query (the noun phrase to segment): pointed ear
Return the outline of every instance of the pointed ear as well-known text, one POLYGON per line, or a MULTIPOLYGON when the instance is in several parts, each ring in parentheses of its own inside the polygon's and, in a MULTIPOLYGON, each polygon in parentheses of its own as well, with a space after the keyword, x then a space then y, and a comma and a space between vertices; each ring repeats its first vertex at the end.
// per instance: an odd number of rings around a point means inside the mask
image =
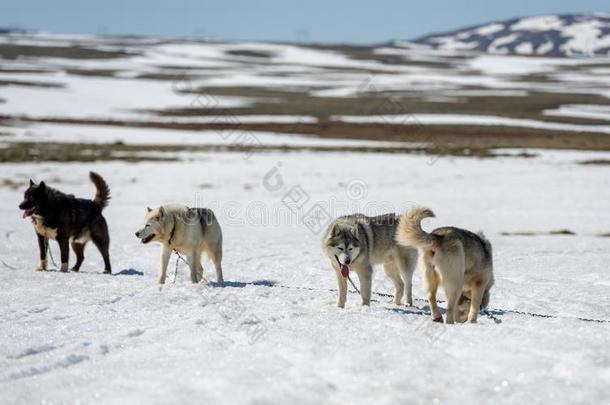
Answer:
POLYGON ((29 181, 29 185, 32 186, 35 184, 31 178, 29 181))
POLYGON ((46 189, 46 185, 44 181, 41 181, 39 184, 39 185, 38 189, 40 190, 44 190, 46 189))
POLYGON ((153 210, 151 208, 147 206, 147 212, 151 212, 153 210))
POLYGON ((330 231, 331 236, 336 236, 340 234, 340 231, 341 229, 338 223, 335 223, 331 229, 331 233, 330 231))
POLYGON ((162 217, 165 215, 165 210, 163 206, 162 205, 159 209, 159 216, 162 217))

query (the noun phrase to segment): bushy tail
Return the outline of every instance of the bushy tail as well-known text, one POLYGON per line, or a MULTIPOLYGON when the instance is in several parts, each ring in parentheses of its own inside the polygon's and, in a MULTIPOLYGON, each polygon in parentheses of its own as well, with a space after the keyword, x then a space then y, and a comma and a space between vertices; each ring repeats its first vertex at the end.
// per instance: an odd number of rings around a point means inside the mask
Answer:
POLYGON ((96 189, 96 194, 93 201, 99 204, 103 208, 107 206, 109 201, 111 197, 110 195, 110 191, 109 187, 103 178, 98 174, 94 172, 90 172, 89 175, 91 182, 95 185, 96 189))
POLYGON ((409 211, 402 216, 396 234, 396 239, 399 244, 407 246, 413 246, 428 249, 433 249, 437 247, 438 242, 435 236, 424 231, 421 227, 421 222, 424 218, 435 217, 434 213, 429 208, 418 207, 409 211))

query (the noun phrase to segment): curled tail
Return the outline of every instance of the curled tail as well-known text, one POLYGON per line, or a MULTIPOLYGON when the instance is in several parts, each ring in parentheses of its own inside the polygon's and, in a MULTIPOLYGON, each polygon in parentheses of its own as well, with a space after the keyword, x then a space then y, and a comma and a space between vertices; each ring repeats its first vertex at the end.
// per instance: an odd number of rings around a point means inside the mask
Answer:
POLYGON ((98 174, 94 172, 90 172, 89 175, 91 182, 95 185, 96 189, 96 194, 93 201, 99 204, 103 208, 107 206, 109 201, 111 197, 110 194, 110 190, 108 185, 102 177, 98 174))
POLYGON ((428 249, 433 249, 437 247, 438 243, 436 236, 426 232, 421 227, 421 222, 424 218, 435 217, 434 213, 428 208, 419 207, 409 211, 402 216, 396 234, 396 239, 399 244, 407 246, 413 246, 428 249))

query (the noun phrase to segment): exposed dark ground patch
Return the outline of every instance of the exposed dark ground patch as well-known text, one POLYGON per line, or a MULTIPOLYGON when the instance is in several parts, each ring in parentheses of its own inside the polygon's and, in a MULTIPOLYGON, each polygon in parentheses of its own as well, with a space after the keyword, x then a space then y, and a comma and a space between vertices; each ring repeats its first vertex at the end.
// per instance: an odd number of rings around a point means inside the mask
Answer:
POLYGON ((554 230, 546 232, 525 231, 507 232, 501 232, 500 235, 505 236, 531 236, 554 235, 558 235, 573 236, 577 234, 569 229, 560 229, 558 230, 554 230))
POLYGON ((579 162, 580 164, 587 165, 592 165, 609 166, 610 164, 610 159, 589 159, 591 160, 587 160, 579 162))
POLYGON ((50 88, 63 88, 66 86, 60 83, 44 82, 38 82, 18 80, 0 80, 0 86, 14 86, 27 87, 50 88))
MULTIPOLYGON (((459 96, 460 102, 438 102, 426 101, 427 97, 444 96, 442 92, 410 92, 404 91, 386 92, 379 94, 363 94, 356 97, 317 97, 304 90, 285 90, 250 87, 206 87, 187 92, 193 94, 193 101, 200 95, 203 107, 213 103, 213 96, 226 96, 249 97, 259 99, 251 106, 247 107, 226 109, 210 108, 191 108, 156 110, 152 112, 160 116, 246 115, 312 115, 323 121, 334 115, 426 114, 456 114, 489 115, 516 118, 532 119, 541 121, 580 124, 608 124, 607 120, 572 117, 550 116, 542 114, 545 109, 554 109, 566 104, 589 104, 610 105, 610 99, 598 95, 571 93, 548 93, 534 92, 526 96, 459 96)), ((483 90, 479 87, 467 87, 463 90, 483 90)))
POLYGON ((135 54, 122 51, 113 51, 103 50, 79 46, 70 46, 66 47, 54 46, 33 46, 14 44, 0 44, 0 57, 6 59, 17 59, 23 57, 48 57, 74 59, 109 59, 130 56, 134 56, 135 54))
POLYGON ((386 125, 382 124, 357 124, 340 122, 304 123, 277 123, 243 124, 238 122, 224 123, 173 123, 69 119, 31 119, 23 118, 23 122, 42 122, 72 124, 84 124, 118 126, 142 128, 160 128, 180 130, 207 130, 230 131, 237 134, 252 132, 266 132, 311 135, 327 139, 346 139, 409 142, 424 144, 426 148, 437 152, 457 150, 487 150, 501 148, 549 149, 610 151, 610 135, 601 133, 593 133, 543 130, 528 128, 481 126, 386 125))
POLYGON ((55 162, 85 162, 118 160, 129 162, 152 161, 178 161, 177 153, 182 152, 196 153, 201 152, 224 152, 245 154, 266 153, 270 152, 291 153, 311 152, 316 153, 369 153, 412 154, 436 156, 464 156, 480 158, 493 158, 503 156, 515 156, 482 149, 463 149, 437 150, 432 148, 391 146, 387 147, 365 146, 303 146, 273 145, 217 144, 185 145, 127 145, 122 143, 102 144, 57 143, 16 142, 7 144, 5 148, 0 148, 0 162, 8 163, 55 162))

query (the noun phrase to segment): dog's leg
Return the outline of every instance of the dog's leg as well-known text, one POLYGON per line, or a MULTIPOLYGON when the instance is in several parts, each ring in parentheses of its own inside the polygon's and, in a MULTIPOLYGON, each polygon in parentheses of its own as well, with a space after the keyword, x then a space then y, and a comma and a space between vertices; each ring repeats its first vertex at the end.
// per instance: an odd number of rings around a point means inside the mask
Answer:
POLYGON ((197 249, 195 249, 189 253, 187 258, 190 268, 191 279, 192 283, 196 284, 198 281, 197 277, 197 273, 198 267, 202 266, 201 265, 200 261, 200 257, 197 253, 197 249))
POLYGON ((447 298, 446 323, 451 324, 459 320, 458 314, 459 306, 459 302, 463 289, 463 270, 460 269, 460 265, 456 263, 443 263, 437 267, 442 275, 442 283, 446 298, 447 298))
POLYGON ((164 284, 166 279, 167 269, 172 252, 172 250, 169 246, 165 244, 161 244, 160 261, 160 269, 158 279, 158 284, 164 284))
POLYGON ((459 300, 461 296, 461 287, 457 286, 450 282, 444 282, 443 285, 447 299, 447 303, 446 324, 452 324, 456 322, 454 321, 459 321, 458 312, 458 306, 459 300))
POLYGON ((399 255, 396 259, 396 264, 400 273, 400 275, 404 284, 404 291, 406 302, 406 306, 413 306, 412 289, 412 281, 413 275, 415 271, 417 260, 416 256, 408 254, 405 255, 399 255))
POLYGON ((438 307, 436 299, 436 295, 439 283, 439 278, 433 268, 431 263, 428 263, 422 259, 421 262, 423 269, 423 287, 426 292, 431 312, 432 320, 436 322, 443 322, 443 319, 438 307))
POLYGON ((218 243, 214 245, 210 245, 207 251, 208 255, 213 263, 215 268, 216 273, 217 283, 223 283, 224 281, 222 267, 222 243, 218 243))
POLYGON ((47 242, 46 238, 43 236, 37 233, 37 237, 39 249, 39 264, 36 270, 39 271, 45 271, 47 266, 46 254, 47 242))
POLYGON ((61 266, 60 271, 63 272, 68 272, 69 250, 69 242, 68 238, 64 237, 60 237, 62 238, 57 238, 57 241, 59 245, 60 249, 61 266))
POLYGON ((100 221, 91 229, 91 238, 93 242, 101 253, 104 263, 104 273, 109 274, 111 273, 111 263, 109 257, 109 244, 110 242, 108 233, 108 229, 107 225, 105 221, 102 216, 100 221))
POLYGON ((397 266, 394 263, 390 262, 388 263, 384 263, 383 267, 386 274, 390 279, 393 283, 395 288, 394 303, 396 305, 400 305, 401 300, 404 293, 404 284, 399 273, 397 266))
POLYGON ((339 294, 337 303, 337 307, 344 308, 346 302, 347 292, 347 278, 343 277, 339 268, 335 264, 331 262, 331 266, 334 268, 337 279, 338 285, 339 294))
POLYGON ((372 284, 372 276, 373 270, 371 266, 369 265, 356 270, 359 279, 360 285, 360 290, 362 302, 362 305, 366 305, 366 306, 370 305, 371 292, 372 284))
POLYGON ((108 274, 111 273, 111 265, 109 257, 109 240, 106 238, 95 238, 97 239, 92 239, 94 243, 100 252, 102 256, 104 263, 104 273, 108 274))
POLYGON ((478 285, 475 281, 475 285, 472 287, 470 307, 468 315, 468 322, 472 323, 476 323, 477 319, 478 313, 481 307, 481 304, 485 290, 482 285, 478 285))
POLYGON ((84 260, 84 250, 85 244, 76 242, 72 241, 74 242, 71 242, 71 246, 76 256, 76 262, 72 269, 70 270, 77 272, 78 272, 84 260))

